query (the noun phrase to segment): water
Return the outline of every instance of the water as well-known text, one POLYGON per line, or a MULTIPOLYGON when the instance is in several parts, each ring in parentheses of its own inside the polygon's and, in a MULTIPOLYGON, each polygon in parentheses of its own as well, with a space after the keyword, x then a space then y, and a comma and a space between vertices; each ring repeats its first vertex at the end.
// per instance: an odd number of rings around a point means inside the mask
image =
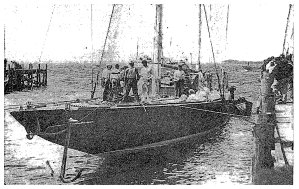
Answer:
MULTIPOLYGON (((251 184, 251 159, 254 151, 253 147, 252 124, 238 118, 231 118, 228 124, 223 127, 218 129, 214 134, 202 141, 184 148, 179 147, 167 149, 167 153, 156 156, 149 156, 142 154, 129 160, 125 158, 106 159, 70 149, 68 153, 66 176, 73 177, 78 169, 83 168, 84 170, 82 176, 72 184, 108 184, 112 185, 117 184, 217 184, 221 183, 232 184, 251 184)), ((4 132, 4 178, 5 184, 11 185, 20 184, 45 184, 50 185, 63 184, 59 179, 60 168, 62 159, 63 147, 44 140, 36 136, 31 140, 27 140, 25 129, 18 123, 14 119, 9 113, 5 113, 4 132), (51 166, 54 171, 54 176, 51 175, 51 169, 47 166, 46 161, 49 161, 51 166)), ((90 97, 91 66, 79 64, 50 64, 48 74, 48 87, 31 91, 16 92, 5 95, 5 109, 15 104, 24 104, 29 101, 36 102, 49 102, 65 100, 71 100, 90 97)), ((236 96, 243 96, 252 101, 257 100, 258 90, 258 79, 259 73, 255 72, 244 72, 239 65, 224 66, 229 70, 230 81, 234 81, 233 85, 237 86, 236 96)))

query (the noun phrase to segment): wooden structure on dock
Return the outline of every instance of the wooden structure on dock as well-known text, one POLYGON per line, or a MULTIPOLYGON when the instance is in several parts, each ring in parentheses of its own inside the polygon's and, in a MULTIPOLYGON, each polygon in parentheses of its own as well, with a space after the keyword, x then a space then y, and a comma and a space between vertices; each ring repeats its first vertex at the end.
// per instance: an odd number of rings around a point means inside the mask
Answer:
POLYGON ((253 129, 255 140, 255 152, 252 163, 252 182, 255 184, 263 184, 263 179, 259 178, 262 174, 264 178, 265 177, 271 177, 271 174, 278 174, 274 171, 278 168, 285 167, 292 169, 294 160, 293 151, 294 140, 293 111, 293 103, 281 104, 276 104, 274 95, 271 88, 271 84, 273 83, 273 80, 267 72, 263 72, 261 82, 261 87, 260 110, 259 114, 258 114, 256 123, 253 129))
POLYGON ((275 159, 274 166, 276 167, 280 167, 286 165, 294 166, 294 156, 293 152, 294 140, 294 121, 293 123, 294 115, 294 110, 293 103, 288 103, 286 104, 278 104, 275 106, 276 116, 276 131, 274 136, 275 138, 275 152, 272 153, 275 159))
POLYGON ((31 90, 35 87, 47 86, 47 64, 45 65, 45 69, 41 69, 41 65, 39 63, 37 67, 38 68, 33 68, 33 64, 29 64, 29 68, 24 70, 24 66, 20 66, 17 62, 12 62, 15 64, 7 64, 7 66, 5 62, 4 71, 4 75, 6 79, 5 87, 4 92, 7 93, 15 91, 22 91, 23 89, 27 89, 31 90))

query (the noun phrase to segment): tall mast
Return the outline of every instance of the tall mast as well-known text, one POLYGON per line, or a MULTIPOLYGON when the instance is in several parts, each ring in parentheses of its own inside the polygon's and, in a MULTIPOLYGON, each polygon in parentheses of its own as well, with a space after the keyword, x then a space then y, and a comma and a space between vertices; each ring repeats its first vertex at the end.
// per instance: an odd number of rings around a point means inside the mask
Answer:
POLYGON ((225 52, 227 49, 227 42, 228 44, 227 40, 228 36, 228 31, 229 17, 229 4, 227 7, 227 16, 226 29, 226 36, 225 41, 226 39, 225 44, 225 52))
POLYGON ((6 31, 5 24, 4 26, 4 58, 6 58, 6 40, 5 42, 6 39, 6 35, 5 37, 6 31))
POLYGON ((199 4, 199 36, 198 45, 199 45, 198 52, 198 70, 202 69, 201 68, 201 63, 200 59, 201 51, 201 31, 202 25, 201 10, 201 4, 199 4))
POLYGON ((153 59, 154 57, 153 61, 158 64, 151 66, 154 68, 155 78, 152 83, 152 96, 154 96, 159 93, 159 86, 157 82, 158 81, 159 81, 161 74, 161 66, 162 62, 163 52, 162 39, 163 41, 162 26, 163 8, 162 4, 156 4, 155 26, 154 48, 153 59))
POLYGON ((284 54, 285 48, 285 44, 287 35, 289 20, 292 7, 292 4, 289 5, 289 10, 287 20, 286 26, 284 39, 283 46, 282 54, 284 54))
POLYGON ((163 41, 162 26, 163 9, 163 5, 162 4, 158 4, 157 6, 156 4, 157 20, 158 33, 157 38, 157 53, 158 69, 158 78, 160 78, 161 72, 161 68, 163 52, 162 39, 163 41))
POLYGON ((93 12, 92 14, 93 8, 91 3, 91 14, 90 19, 91 17, 91 24, 90 22, 91 28, 91 61, 93 65, 93 12))

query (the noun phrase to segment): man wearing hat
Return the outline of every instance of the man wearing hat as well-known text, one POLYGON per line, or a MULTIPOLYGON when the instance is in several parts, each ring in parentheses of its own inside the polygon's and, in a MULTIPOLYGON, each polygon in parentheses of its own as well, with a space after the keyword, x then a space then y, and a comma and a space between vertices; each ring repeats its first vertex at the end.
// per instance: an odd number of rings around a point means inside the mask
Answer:
POLYGON ((134 67, 134 63, 132 60, 129 64, 129 68, 126 69, 125 74, 125 94, 123 98, 124 103, 125 102, 128 101, 128 96, 132 88, 132 90, 134 95, 135 101, 139 101, 138 91, 137 87, 137 83, 140 77, 138 72, 137 68, 134 67))
POLYGON ((174 81, 175 87, 176 97, 180 97, 182 95, 184 84, 185 73, 182 69, 182 64, 179 64, 178 67, 178 71, 177 69, 174 73, 174 81))

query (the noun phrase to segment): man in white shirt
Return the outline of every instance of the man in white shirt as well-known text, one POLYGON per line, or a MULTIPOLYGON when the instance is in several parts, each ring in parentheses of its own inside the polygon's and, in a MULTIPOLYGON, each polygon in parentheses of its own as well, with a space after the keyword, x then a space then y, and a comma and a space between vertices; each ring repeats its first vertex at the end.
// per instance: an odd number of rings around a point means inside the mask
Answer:
POLYGON ((148 60, 143 60, 142 62, 143 66, 140 71, 140 79, 138 85, 139 91, 138 89, 141 99, 142 102, 146 102, 148 100, 150 92, 151 92, 151 88, 153 75, 153 71, 152 71, 151 67, 148 66, 147 61, 148 60))
POLYGON ((175 87, 176 97, 180 97, 182 94, 184 85, 185 73, 182 69, 182 65, 179 65, 178 68, 179 69, 174 72, 174 81, 175 87))

